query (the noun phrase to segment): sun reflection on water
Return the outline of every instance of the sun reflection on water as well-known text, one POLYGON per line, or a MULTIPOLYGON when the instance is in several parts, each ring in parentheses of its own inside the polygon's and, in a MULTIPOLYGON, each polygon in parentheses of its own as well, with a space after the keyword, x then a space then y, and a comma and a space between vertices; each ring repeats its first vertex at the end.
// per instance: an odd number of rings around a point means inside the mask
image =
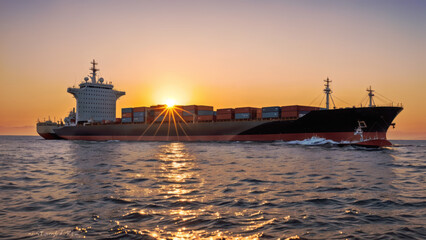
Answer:
MULTIPOLYGON (((133 208, 122 216, 122 223, 117 221, 116 226, 111 229, 115 236, 132 235, 157 239, 257 239, 263 236, 262 228, 275 223, 278 219, 265 217, 262 211, 255 211, 248 209, 238 210, 225 207, 218 209, 211 205, 204 205, 203 201, 207 194, 204 177, 200 174, 197 158, 185 145, 185 143, 175 142, 158 146, 154 157, 158 160, 158 164, 149 178, 155 181, 149 188, 153 189, 151 194, 157 197, 158 210, 133 208), (234 217, 238 223, 237 231, 245 234, 235 233, 226 229, 229 224, 230 215, 234 217), (136 225, 142 221, 144 221, 144 225, 136 225)), ((138 178, 143 178, 144 174, 134 174, 138 178)), ((132 192, 144 192, 139 189, 132 192)))

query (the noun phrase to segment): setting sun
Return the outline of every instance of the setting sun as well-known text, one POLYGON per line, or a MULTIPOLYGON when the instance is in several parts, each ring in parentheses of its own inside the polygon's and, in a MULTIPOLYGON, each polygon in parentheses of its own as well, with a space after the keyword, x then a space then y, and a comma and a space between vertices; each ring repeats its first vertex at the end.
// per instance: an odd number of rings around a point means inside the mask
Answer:
POLYGON ((177 102, 173 99, 167 99, 166 102, 167 108, 172 108, 176 103, 177 102))

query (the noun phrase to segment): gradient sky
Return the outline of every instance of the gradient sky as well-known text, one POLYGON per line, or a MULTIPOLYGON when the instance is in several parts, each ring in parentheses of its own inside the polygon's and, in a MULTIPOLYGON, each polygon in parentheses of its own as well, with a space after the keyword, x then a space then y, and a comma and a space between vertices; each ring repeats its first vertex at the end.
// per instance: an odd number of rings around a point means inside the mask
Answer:
MULTIPOLYGON (((118 101, 117 116, 121 107, 147 106, 165 102, 168 97, 174 99, 180 104, 208 104, 217 108, 228 107, 309 104, 318 105, 322 99, 323 79, 330 77, 337 107, 359 105, 367 93, 366 89, 370 84, 380 94, 403 104, 405 109, 396 119, 396 128, 388 131, 390 139, 426 139, 426 1, 401 0, 361 1, 152 1, 80 1, 0 0, 0 134, 35 134, 35 124, 38 118, 64 118, 75 104, 75 100, 65 89, 78 84, 89 72, 89 63, 93 58, 99 62, 100 74, 108 81, 112 81, 117 89, 126 91, 126 95, 118 101)), ((386 103, 376 99, 377 104, 386 103)))

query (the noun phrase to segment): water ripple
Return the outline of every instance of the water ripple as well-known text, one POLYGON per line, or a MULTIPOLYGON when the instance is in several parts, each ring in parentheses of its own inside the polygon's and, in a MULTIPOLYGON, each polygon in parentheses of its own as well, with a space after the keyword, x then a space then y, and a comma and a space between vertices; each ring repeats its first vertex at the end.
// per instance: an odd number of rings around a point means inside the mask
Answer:
POLYGON ((426 239, 425 221, 426 199, 424 192, 426 141, 397 142, 396 146, 388 149, 371 151, 349 147, 340 148, 329 142, 259 143, 251 142, 229 143, 195 143, 133 142, 43 141, 36 137, 0 137, 0 238, 11 239, 82 239, 269 239, 426 239))

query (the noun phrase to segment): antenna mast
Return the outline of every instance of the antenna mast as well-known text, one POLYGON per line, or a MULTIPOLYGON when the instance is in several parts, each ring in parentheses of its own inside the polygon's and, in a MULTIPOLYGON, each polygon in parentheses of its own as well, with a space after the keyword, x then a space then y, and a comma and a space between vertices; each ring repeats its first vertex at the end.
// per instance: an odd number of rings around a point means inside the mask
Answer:
POLYGON ((367 90, 369 98, 369 107, 373 107, 375 104, 373 99, 374 93, 373 95, 374 90, 371 89, 371 85, 368 89, 367 87, 367 90))
POLYGON ((93 61, 91 62, 92 66, 93 67, 89 69, 92 71, 92 77, 91 75, 92 83, 96 83, 96 72, 100 70, 95 68, 97 67, 96 66, 98 63, 97 64, 93 58, 93 61))
POLYGON ((324 91, 326 95, 326 109, 329 109, 329 104, 330 96, 332 92, 329 86, 329 83, 333 81, 329 80, 328 76, 326 80, 323 81, 327 84, 323 85, 327 88, 324 89, 324 91))

